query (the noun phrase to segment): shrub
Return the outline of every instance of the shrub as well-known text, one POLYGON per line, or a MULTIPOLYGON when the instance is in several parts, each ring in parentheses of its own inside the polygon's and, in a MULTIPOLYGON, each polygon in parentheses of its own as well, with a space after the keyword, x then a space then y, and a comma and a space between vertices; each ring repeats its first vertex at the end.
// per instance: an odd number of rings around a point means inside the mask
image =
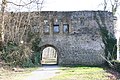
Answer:
POLYGON ((10 66, 13 67, 19 66, 20 67, 31 67, 35 66, 40 65, 40 60, 41 56, 40 51, 39 44, 41 40, 40 38, 35 38, 31 43, 33 44, 27 44, 29 43, 23 44, 25 43, 21 44, 16 44, 15 42, 11 41, 10 41, 7 43, 6 44, 3 49, 0 53, 0 59, 1 59, 10 66))
POLYGON ((33 66, 33 63, 29 63, 31 62, 31 54, 32 56, 31 49, 29 47, 23 44, 21 44, 17 45, 17 44, 11 41, 9 41, 4 47, 1 53, 3 54, 0 54, 1 58, 1 59, 5 61, 5 63, 9 64, 9 66, 13 66, 14 67, 18 66, 22 67, 26 66, 25 67, 33 66))
POLYGON ((111 62, 113 65, 113 67, 112 68, 119 72, 120 72, 120 61, 116 60, 114 60, 111 62))

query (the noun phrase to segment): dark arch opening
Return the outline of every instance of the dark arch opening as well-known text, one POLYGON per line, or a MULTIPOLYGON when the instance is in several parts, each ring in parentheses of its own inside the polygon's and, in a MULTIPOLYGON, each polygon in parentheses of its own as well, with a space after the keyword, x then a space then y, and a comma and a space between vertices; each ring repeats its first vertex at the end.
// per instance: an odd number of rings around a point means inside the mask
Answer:
POLYGON ((53 64, 51 65, 56 64, 54 65, 58 64, 58 51, 56 47, 52 45, 47 45, 49 44, 42 46, 42 50, 41 59, 41 64, 44 65, 50 65, 53 64))

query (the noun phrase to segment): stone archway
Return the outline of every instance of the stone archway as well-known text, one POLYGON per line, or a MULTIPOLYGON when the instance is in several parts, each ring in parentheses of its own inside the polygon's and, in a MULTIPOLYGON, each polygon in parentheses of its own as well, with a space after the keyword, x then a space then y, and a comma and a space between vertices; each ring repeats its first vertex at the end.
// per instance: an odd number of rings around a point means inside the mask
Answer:
POLYGON ((41 57, 42 55, 41 60, 41 64, 58 64, 58 50, 56 49, 57 48, 52 45, 46 45, 42 47, 42 52, 41 57))

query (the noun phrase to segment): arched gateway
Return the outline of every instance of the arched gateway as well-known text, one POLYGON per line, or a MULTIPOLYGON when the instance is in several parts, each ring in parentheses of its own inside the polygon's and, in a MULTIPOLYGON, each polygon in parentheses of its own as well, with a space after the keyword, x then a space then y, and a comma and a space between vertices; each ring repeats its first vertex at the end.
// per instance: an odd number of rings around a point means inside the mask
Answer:
MULTIPOLYGON (((62 65, 79 65, 77 64, 86 65, 101 65, 105 63, 105 59, 102 57, 105 57, 105 51, 104 53, 105 45, 103 41, 103 38, 101 34, 101 27, 104 28, 106 28, 109 34, 114 34, 114 17, 112 13, 111 12, 103 11, 69 11, 65 12, 49 11, 42 11, 40 12, 33 12, 29 13, 25 12, 21 12, 19 16, 24 15, 23 18, 23 24, 25 24, 25 22, 24 20, 26 19, 26 23, 28 19, 25 18, 24 18, 26 14, 29 14, 30 19, 29 24, 28 24, 24 26, 29 26, 26 28, 30 30, 34 33, 39 33, 39 37, 41 38, 40 44, 38 44, 38 45, 42 51, 47 47, 51 47, 55 49, 57 52, 57 63, 55 64, 62 65)), ((43 52, 42 57, 42 61, 44 61, 44 56, 45 54, 43 52)), ((25 36, 23 37, 27 38, 27 36, 25 36)), ((28 33, 26 30, 26 34, 28 33)), ((22 20, 21 17, 20 20, 22 20)), ((28 39, 24 39, 26 40, 28 39)), ((22 26, 22 23, 21 24, 22 26)))
POLYGON ((40 63, 43 64, 58 64, 58 57, 59 59, 58 54, 59 56, 58 52, 59 52, 57 48, 55 46, 48 44, 47 44, 43 46, 42 45, 41 50, 42 51, 40 63))

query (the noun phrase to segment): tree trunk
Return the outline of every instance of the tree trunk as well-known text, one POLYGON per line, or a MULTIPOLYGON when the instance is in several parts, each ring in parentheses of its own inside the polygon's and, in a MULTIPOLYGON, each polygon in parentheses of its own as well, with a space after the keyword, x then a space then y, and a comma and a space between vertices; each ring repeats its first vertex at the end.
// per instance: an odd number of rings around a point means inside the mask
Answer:
POLYGON ((1 46, 4 42, 4 28, 5 16, 5 12, 6 0, 2 0, 1 11, 1 22, 0 31, 1 35, 0 33, 0 38, 1 46))
POLYGON ((117 60, 120 60, 120 57, 119 48, 120 50, 119 45, 119 38, 118 36, 117 43, 117 60))

